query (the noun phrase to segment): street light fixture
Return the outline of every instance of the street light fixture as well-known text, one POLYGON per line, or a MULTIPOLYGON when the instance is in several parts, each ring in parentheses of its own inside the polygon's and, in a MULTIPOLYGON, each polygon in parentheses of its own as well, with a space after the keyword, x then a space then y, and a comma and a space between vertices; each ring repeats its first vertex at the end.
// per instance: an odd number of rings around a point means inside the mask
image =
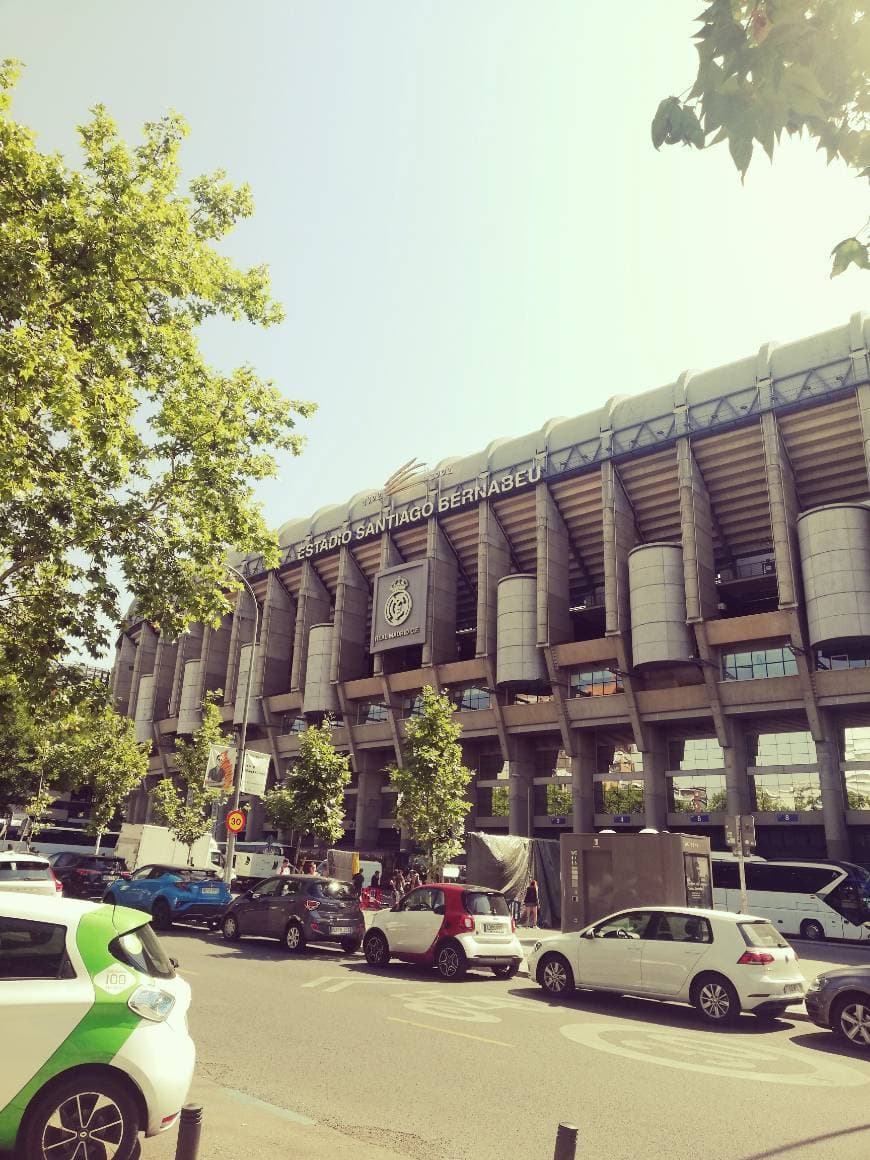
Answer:
MULTIPOLYGON (((234 775, 234 781, 229 810, 237 810, 239 806, 246 750, 246 740, 255 654, 259 635, 259 608, 256 596, 250 584, 239 570, 227 564, 226 569, 236 577, 250 596, 254 612, 254 630, 245 688, 238 754, 234 775)), ((233 876, 233 867, 236 839, 235 833, 231 831, 227 835, 226 858, 224 870, 224 882, 229 885, 233 876)))

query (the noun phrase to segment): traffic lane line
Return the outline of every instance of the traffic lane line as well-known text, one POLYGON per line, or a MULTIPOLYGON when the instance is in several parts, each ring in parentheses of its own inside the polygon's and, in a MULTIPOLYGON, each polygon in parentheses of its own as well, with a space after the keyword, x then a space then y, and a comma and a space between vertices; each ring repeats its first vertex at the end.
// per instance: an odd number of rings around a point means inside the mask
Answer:
POLYGON ((505 1047, 512 1047, 512 1044, 505 1042, 454 1030, 421 1023, 396 1017, 387 1017, 387 1021, 409 1025, 414 1027, 428 1030, 440 1033, 505 1047))

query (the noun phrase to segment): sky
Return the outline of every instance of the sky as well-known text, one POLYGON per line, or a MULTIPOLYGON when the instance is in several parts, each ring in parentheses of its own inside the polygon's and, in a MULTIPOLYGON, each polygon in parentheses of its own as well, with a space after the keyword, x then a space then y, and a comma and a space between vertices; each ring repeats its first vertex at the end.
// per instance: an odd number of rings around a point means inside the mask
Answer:
POLYGON ((0 49, 26 63, 12 114, 35 130, 40 148, 78 160, 76 129, 97 101, 106 105, 128 140, 138 140, 142 124, 174 108, 191 125, 182 160, 186 178, 219 168, 252 185, 257 211, 222 247, 244 266, 267 261, 287 321, 268 331, 231 323, 210 324, 201 337, 208 358, 223 369, 250 362, 290 397, 317 401, 318 415, 299 426, 309 439, 302 458, 282 457, 278 479, 258 484, 257 495, 273 527, 379 486, 412 456, 428 464, 538 429, 550 418, 594 411, 613 395, 638 393, 674 381, 684 369, 706 369, 752 354, 766 341, 788 341, 843 324, 870 300, 870 276, 854 269, 830 281, 830 249, 867 219, 866 188, 841 165, 829 166, 808 140, 785 143, 771 164, 759 150, 742 185, 725 149, 652 148, 649 125, 660 98, 685 91, 694 78, 693 22, 700 0, 625 0, 619 5, 581 0, 316 0, 235 0, 151 0, 147 5, 100 0, 0 0, 0 49))

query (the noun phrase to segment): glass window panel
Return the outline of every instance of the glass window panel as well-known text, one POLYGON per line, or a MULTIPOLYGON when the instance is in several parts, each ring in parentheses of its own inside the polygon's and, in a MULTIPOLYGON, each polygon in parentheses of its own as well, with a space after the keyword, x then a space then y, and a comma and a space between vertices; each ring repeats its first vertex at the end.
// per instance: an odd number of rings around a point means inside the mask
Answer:
POLYGON ((808 812, 821 810, 821 797, 819 777, 817 773, 809 771, 769 774, 757 774, 751 776, 755 810, 767 812, 808 812))
POLYGON ((724 811, 728 808, 724 773, 700 776, 696 775, 669 778, 670 807, 672 811, 690 814, 704 812, 724 811))
POLYGON ((594 783, 595 806, 596 812, 614 815, 623 814, 642 814, 644 810, 643 781, 610 781, 602 780, 594 783))

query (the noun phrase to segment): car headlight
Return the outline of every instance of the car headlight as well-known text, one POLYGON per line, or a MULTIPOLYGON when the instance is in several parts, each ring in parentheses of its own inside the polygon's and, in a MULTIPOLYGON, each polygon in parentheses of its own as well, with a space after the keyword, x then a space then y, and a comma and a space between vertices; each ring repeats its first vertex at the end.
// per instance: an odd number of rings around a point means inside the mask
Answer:
POLYGON ((137 988, 129 998, 128 1007, 143 1018, 155 1022, 164 1021, 170 1014, 175 1004, 175 997, 170 993, 160 988, 144 985, 137 988))
POLYGON ((827 981, 824 976, 817 976, 809 985, 806 993, 811 993, 820 990, 827 981))

